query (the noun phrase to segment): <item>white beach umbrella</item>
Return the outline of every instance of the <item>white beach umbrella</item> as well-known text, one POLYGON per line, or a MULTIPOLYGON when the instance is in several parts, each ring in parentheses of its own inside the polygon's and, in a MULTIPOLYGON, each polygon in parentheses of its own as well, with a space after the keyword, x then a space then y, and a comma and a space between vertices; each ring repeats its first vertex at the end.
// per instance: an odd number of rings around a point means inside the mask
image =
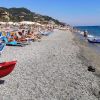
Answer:
POLYGON ((12 25, 15 23, 13 22, 7 22, 7 24, 12 25))
POLYGON ((32 22, 30 23, 35 24, 35 22, 32 22))
POLYGON ((0 24, 4 24, 3 25, 7 23, 5 22, 0 22, 0 24))
POLYGON ((35 23, 36 25, 41 26, 41 24, 39 23, 35 23))
POLYGON ((13 22, 15 23, 13 24, 18 26, 20 24, 17 22, 13 22))
POLYGON ((19 23, 21 24, 34 24, 30 21, 23 21, 21 22, 19 23))

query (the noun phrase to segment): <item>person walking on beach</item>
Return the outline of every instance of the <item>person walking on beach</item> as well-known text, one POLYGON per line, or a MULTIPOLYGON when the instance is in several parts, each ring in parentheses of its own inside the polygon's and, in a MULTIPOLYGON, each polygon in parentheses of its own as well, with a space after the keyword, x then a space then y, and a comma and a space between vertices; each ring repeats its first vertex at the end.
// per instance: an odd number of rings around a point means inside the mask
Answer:
POLYGON ((88 37, 88 33, 85 29, 84 33, 84 37, 87 38, 88 37))

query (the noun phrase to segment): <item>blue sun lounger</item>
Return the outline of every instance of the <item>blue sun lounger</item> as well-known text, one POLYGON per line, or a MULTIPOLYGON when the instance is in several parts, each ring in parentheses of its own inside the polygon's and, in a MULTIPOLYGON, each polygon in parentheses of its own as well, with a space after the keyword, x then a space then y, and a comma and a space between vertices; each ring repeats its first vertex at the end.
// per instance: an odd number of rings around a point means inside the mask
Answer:
POLYGON ((4 43, 0 43, 0 56, 6 44, 4 43))
POLYGON ((14 41, 9 42, 7 38, 5 37, 1 37, 4 42, 5 42, 7 46, 25 46, 21 43, 19 43, 14 40, 14 41))

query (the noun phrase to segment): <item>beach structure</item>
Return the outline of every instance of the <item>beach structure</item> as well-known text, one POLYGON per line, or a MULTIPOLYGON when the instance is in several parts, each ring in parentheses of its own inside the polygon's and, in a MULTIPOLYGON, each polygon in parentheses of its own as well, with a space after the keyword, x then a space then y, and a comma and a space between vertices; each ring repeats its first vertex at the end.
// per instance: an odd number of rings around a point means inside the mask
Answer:
POLYGON ((28 25, 31 25, 36 23, 29 21, 22 21, 18 23, 26 25, 24 24, 28 25))

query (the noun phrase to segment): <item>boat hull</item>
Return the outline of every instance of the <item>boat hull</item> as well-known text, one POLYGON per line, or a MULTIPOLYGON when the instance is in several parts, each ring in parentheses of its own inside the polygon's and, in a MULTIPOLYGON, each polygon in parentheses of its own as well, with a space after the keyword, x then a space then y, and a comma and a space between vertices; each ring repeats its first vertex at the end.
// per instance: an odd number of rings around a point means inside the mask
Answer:
POLYGON ((87 42, 94 43, 100 43, 100 39, 92 38, 91 38, 87 40, 89 41, 87 42))
POLYGON ((15 66, 17 61, 12 61, 10 62, 6 62, 0 63, 0 78, 4 77, 10 74, 13 70, 15 66))

